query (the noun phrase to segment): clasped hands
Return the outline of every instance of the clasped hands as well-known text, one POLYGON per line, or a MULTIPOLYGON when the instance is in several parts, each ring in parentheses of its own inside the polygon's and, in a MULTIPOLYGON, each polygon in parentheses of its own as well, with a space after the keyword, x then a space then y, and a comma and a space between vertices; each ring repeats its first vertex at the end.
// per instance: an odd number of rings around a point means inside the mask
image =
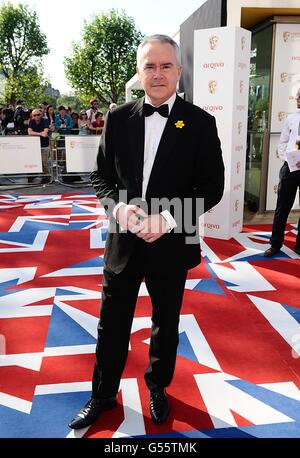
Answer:
POLYGON ((117 221, 122 228, 122 229, 127 230, 134 234, 148 243, 152 243, 158 239, 167 232, 168 229, 166 221, 161 214, 147 215, 142 209, 135 205, 127 205, 123 204, 117 211, 116 216, 117 221))

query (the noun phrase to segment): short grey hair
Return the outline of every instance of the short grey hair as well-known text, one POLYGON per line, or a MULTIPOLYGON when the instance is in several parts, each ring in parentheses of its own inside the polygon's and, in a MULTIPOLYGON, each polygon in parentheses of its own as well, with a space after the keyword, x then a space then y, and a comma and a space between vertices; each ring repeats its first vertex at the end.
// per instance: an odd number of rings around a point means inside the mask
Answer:
POLYGON ((145 45, 154 41, 158 41, 163 44, 170 44, 173 48, 174 49, 178 65, 181 65, 181 56, 180 49, 177 43, 170 37, 166 35, 160 34, 157 34, 146 37, 139 45, 137 51, 137 63, 139 66, 140 54, 142 49, 145 45))

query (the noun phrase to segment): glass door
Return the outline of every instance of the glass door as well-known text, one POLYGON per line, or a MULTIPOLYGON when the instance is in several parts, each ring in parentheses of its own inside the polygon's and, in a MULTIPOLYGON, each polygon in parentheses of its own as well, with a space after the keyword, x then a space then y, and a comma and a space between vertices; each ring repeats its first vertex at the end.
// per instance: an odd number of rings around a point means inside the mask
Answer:
POLYGON ((245 188, 245 197, 246 209, 252 212, 258 211, 261 182, 261 176, 262 160, 264 148, 264 142, 266 138, 266 130, 268 130, 268 121, 270 93, 271 62, 272 54, 272 45, 273 27, 271 23, 263 29, 256 32, 252 32, 250 70, 249 100, 248 119, 247 146, 246 165, 245 188))

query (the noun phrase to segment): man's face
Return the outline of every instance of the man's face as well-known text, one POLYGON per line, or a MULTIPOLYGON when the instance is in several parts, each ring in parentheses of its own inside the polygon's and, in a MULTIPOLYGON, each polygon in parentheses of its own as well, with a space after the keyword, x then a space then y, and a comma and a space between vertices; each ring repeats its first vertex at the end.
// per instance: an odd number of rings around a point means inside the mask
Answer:
POLYGON ((182 66, 177 61, 174 48, 168 43, 163 44, 158 41, 152 41, 154 42, 147 43, 140 51, 137 71, 141 85, 153 104, 153 105, 158 106, 162 104, 170 98, 175 93, 177 84, 180 78, 182 70, 182 66))
POLYGON ((41 119, 41 112, 39 111, 33 111, 32 115, 36 123, 39 124, 39 123, 41 119))

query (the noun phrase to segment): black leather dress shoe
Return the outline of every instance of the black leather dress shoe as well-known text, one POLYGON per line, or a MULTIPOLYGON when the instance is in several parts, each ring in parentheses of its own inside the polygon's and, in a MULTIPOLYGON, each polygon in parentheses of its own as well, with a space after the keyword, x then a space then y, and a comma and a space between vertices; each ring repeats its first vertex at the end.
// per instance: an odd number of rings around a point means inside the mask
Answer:
POLYGON ((300 255, 300 247, 295 247, 294 251, 299 255, 300 255))
POLYGON ((115 396, 111 398, 103 399, 99 399, 91 398, 89 402, 83 407, 69 424, 69 427, 73 429, 80 429, 86 427, 90 425, 97 419, 101 412, 106 411, 111 409, 117 405, 117 400, 115 396))
POLYGON ((271 257, 273 256, 280 251, 280 248, 272 247, 271 247, 265 251, 264 254, 265 257, 271 257))
POLYGON ((152 420, 155 423, 161 423, 165 421, 169 413, 169 405, 167 396, 165 391, 164 388, 159 388, 150 391, 150 412, 152 420))

